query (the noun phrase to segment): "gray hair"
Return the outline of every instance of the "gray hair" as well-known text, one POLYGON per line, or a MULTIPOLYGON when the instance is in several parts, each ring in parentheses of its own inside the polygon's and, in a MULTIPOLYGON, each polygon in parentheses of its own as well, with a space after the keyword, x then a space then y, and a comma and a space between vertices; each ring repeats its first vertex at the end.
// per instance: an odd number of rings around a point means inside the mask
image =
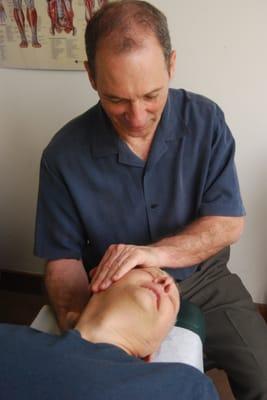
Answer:
POLYGON ((87 25, 85 33, 85 45, 89 68, 94 79, 96 72, 95 61, 97 49, 100 43, 110 35, 111 43, 117 53, 127 52, 133 50, 142 46, 142 40, 140 40, 140 32, 143 40, 144 33, 153 35, 158 41, 163 53, 168 68, 169 66, 170 56, 172 51, 170 38, 166 16, 158 9, 146 1, 134 0, 120 0, 108 4, 97 11, 87 25))

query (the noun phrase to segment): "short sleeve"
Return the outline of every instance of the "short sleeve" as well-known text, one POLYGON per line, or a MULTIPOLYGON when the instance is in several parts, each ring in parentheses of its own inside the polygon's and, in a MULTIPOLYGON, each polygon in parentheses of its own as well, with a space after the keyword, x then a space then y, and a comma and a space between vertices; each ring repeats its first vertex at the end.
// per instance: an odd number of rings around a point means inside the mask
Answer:
POLYGON ((245 212, 241 197, 238 179, 234 161, 235 149, 235 141, 225 121, 223 113, 218 107, 213 137, 211 142, 210 157, 206 182, 204 189, 200 210, 200 216, 218 215, 219 216, 241 216, 245 214, 245 212))
POLYGON ((54 170, 49 165, 44 155, 41 160, 40 173, 39 188, 35 232, 35 241, 34 252, 36 256, 47 259, 73 258, 77 259, 81 259, 84 246, 85 246, 85 239, 81 222, 73 200, 65 182, 63 177, 59 172, 54 170))

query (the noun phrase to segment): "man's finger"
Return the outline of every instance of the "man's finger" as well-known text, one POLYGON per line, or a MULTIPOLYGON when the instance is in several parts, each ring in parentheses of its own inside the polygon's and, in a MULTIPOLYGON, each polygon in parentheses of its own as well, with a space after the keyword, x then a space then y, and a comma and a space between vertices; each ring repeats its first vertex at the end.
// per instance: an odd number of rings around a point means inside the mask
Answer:
POLYGON ((94 291, 98 291, 100 288, 100 284, 102 283, 106 276, 108 272, 108 267, 109 266, 105 265, 101 267, 97 267, 99 268, 99 272, 97 277, 93 280, 92 285, 92 290, 94 291))
POLYGON ((93 283, 99 285, 99 283, 103 280, 106 275, 115 264, 117 259, 120 258, 122 254, 126 251, 127 251, 128 246, 123 244, 118 244, 116 245, 111 245, 106 252, 97 268, 97 274, 94 276, 93 283))
POLYGON ((104 280, 103 283, 106 283, 113 280, 115 274, 117 274, 122 267, 129 258, 129 249, 126 248, 118 257, 114 259, 104 280))
POLYGON ((122 278, 126 273, 138 266, 140 266, 140 262, 136 256, 134 255, 129 255, 120 266, 117 270, 115 274, 113 276, 113 280, 117 281, 118 280, 122 278))
POLYGON ((111 283, 116 281, 120 279, 127 273, 131 270, 136 267, 140 264, 139 260, 136 254, 128 254, 122 259, 118 261, 118 264, 114 264, 113 266, 108 273, 103 281, 102 285, 100 285, 100 288, 103 284, 103 288, 107 288, 111 283))
POLYGON ((89 271, 89 275, 91 279, 92 279, 97 271, 97 267, 95 267, 89 271))
POLYGON ((96 272, 94 276, 93 275, 92 284, 93 284, 99 280, 99 277, 103 270, 104 269, 107 267, 108 263, 114 259, 118 256, 114 248, 110 246, 105 253, 99 264, 96 268, 96 272))
MULTIPOLYGON (((115 263, 118 256, 119 255, 114 255, 109 261, 109 259, 104 263, 101 262, 97 268, 98 269, 97 274, 94 278, 92 282, 92 287, 93 291, 95 291, 99 290, 101 285, 104 281, 109 273, 111 268, 112 268, 112 265, 117 265, 113 263, 115 263)), ((103 288, 104 287, 100 288, 103 289, 103 288)))
POLYGON ((125 246, 123 250, 119 256, 115 259, 110 267, 108 272, 102 282, 103 288, 107 288, 111 283, 119 279, 132 269, 141 264, 143 259, 143 254, 141 250, 137 247, 131 245, 129 246, 125 246))

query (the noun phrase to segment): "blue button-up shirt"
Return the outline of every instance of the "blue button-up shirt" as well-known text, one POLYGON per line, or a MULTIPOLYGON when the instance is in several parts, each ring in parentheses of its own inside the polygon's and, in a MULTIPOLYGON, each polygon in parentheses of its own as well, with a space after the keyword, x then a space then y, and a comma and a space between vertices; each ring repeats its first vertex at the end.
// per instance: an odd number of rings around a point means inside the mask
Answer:
MULTIPOLYGON (((177 234, 193 221, 202 216, 240 216, 244 213, 234 161, 235 144, 222 112, 217 105, 204 97, 181 90, 170 89, 168 98, 159 124, 157 128, 148 159, 144 161, 137 157, 119 137, 99 103, 80 116, 70 122, 57 133, 43 153, 41 164, 39 193, 36 228, 35 254, 46 259, 83 258, 86 268, 90 269, 97 265, 110 244, 121 243, 144 245, 157 241, 164 237, 177 234)), ((197 266, 169 270, 176 279, 183 279, 191 274, 197 266)))

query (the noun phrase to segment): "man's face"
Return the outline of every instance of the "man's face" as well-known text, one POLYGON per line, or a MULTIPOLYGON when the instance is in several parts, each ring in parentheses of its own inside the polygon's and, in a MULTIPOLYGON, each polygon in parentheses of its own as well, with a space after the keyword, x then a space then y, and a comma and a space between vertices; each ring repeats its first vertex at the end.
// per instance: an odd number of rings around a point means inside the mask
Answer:
POLYGON ((123 277, 112 285, 106 290, 94 296, 102 296, 102 302, 109 305, 110 318, 112 326, 119 330, 130 332, 134 337, 146 342, 145 343, 150 355, 160 346, 160 344, 174 324, 179 310, 180 304, 178 289, 173 279, 165 272, 157 268, 135 268, 129 272, 123 277))
POLYGON ((124 139, 153 137, 158 124, 167 99, 169 83, 171 77, 174 71, 175 63, 175 53, 172 53, 170 60, 170 66, 167 66, 161 47, 153 36, 149 36, 144 40, 141 48, 123 54, 115 55, 113 49, 102 44, 97 51, 96 60, 96 79, 90 79, 93 86, 97 91, 103 108, 110 119, 117 133, 124 139))

